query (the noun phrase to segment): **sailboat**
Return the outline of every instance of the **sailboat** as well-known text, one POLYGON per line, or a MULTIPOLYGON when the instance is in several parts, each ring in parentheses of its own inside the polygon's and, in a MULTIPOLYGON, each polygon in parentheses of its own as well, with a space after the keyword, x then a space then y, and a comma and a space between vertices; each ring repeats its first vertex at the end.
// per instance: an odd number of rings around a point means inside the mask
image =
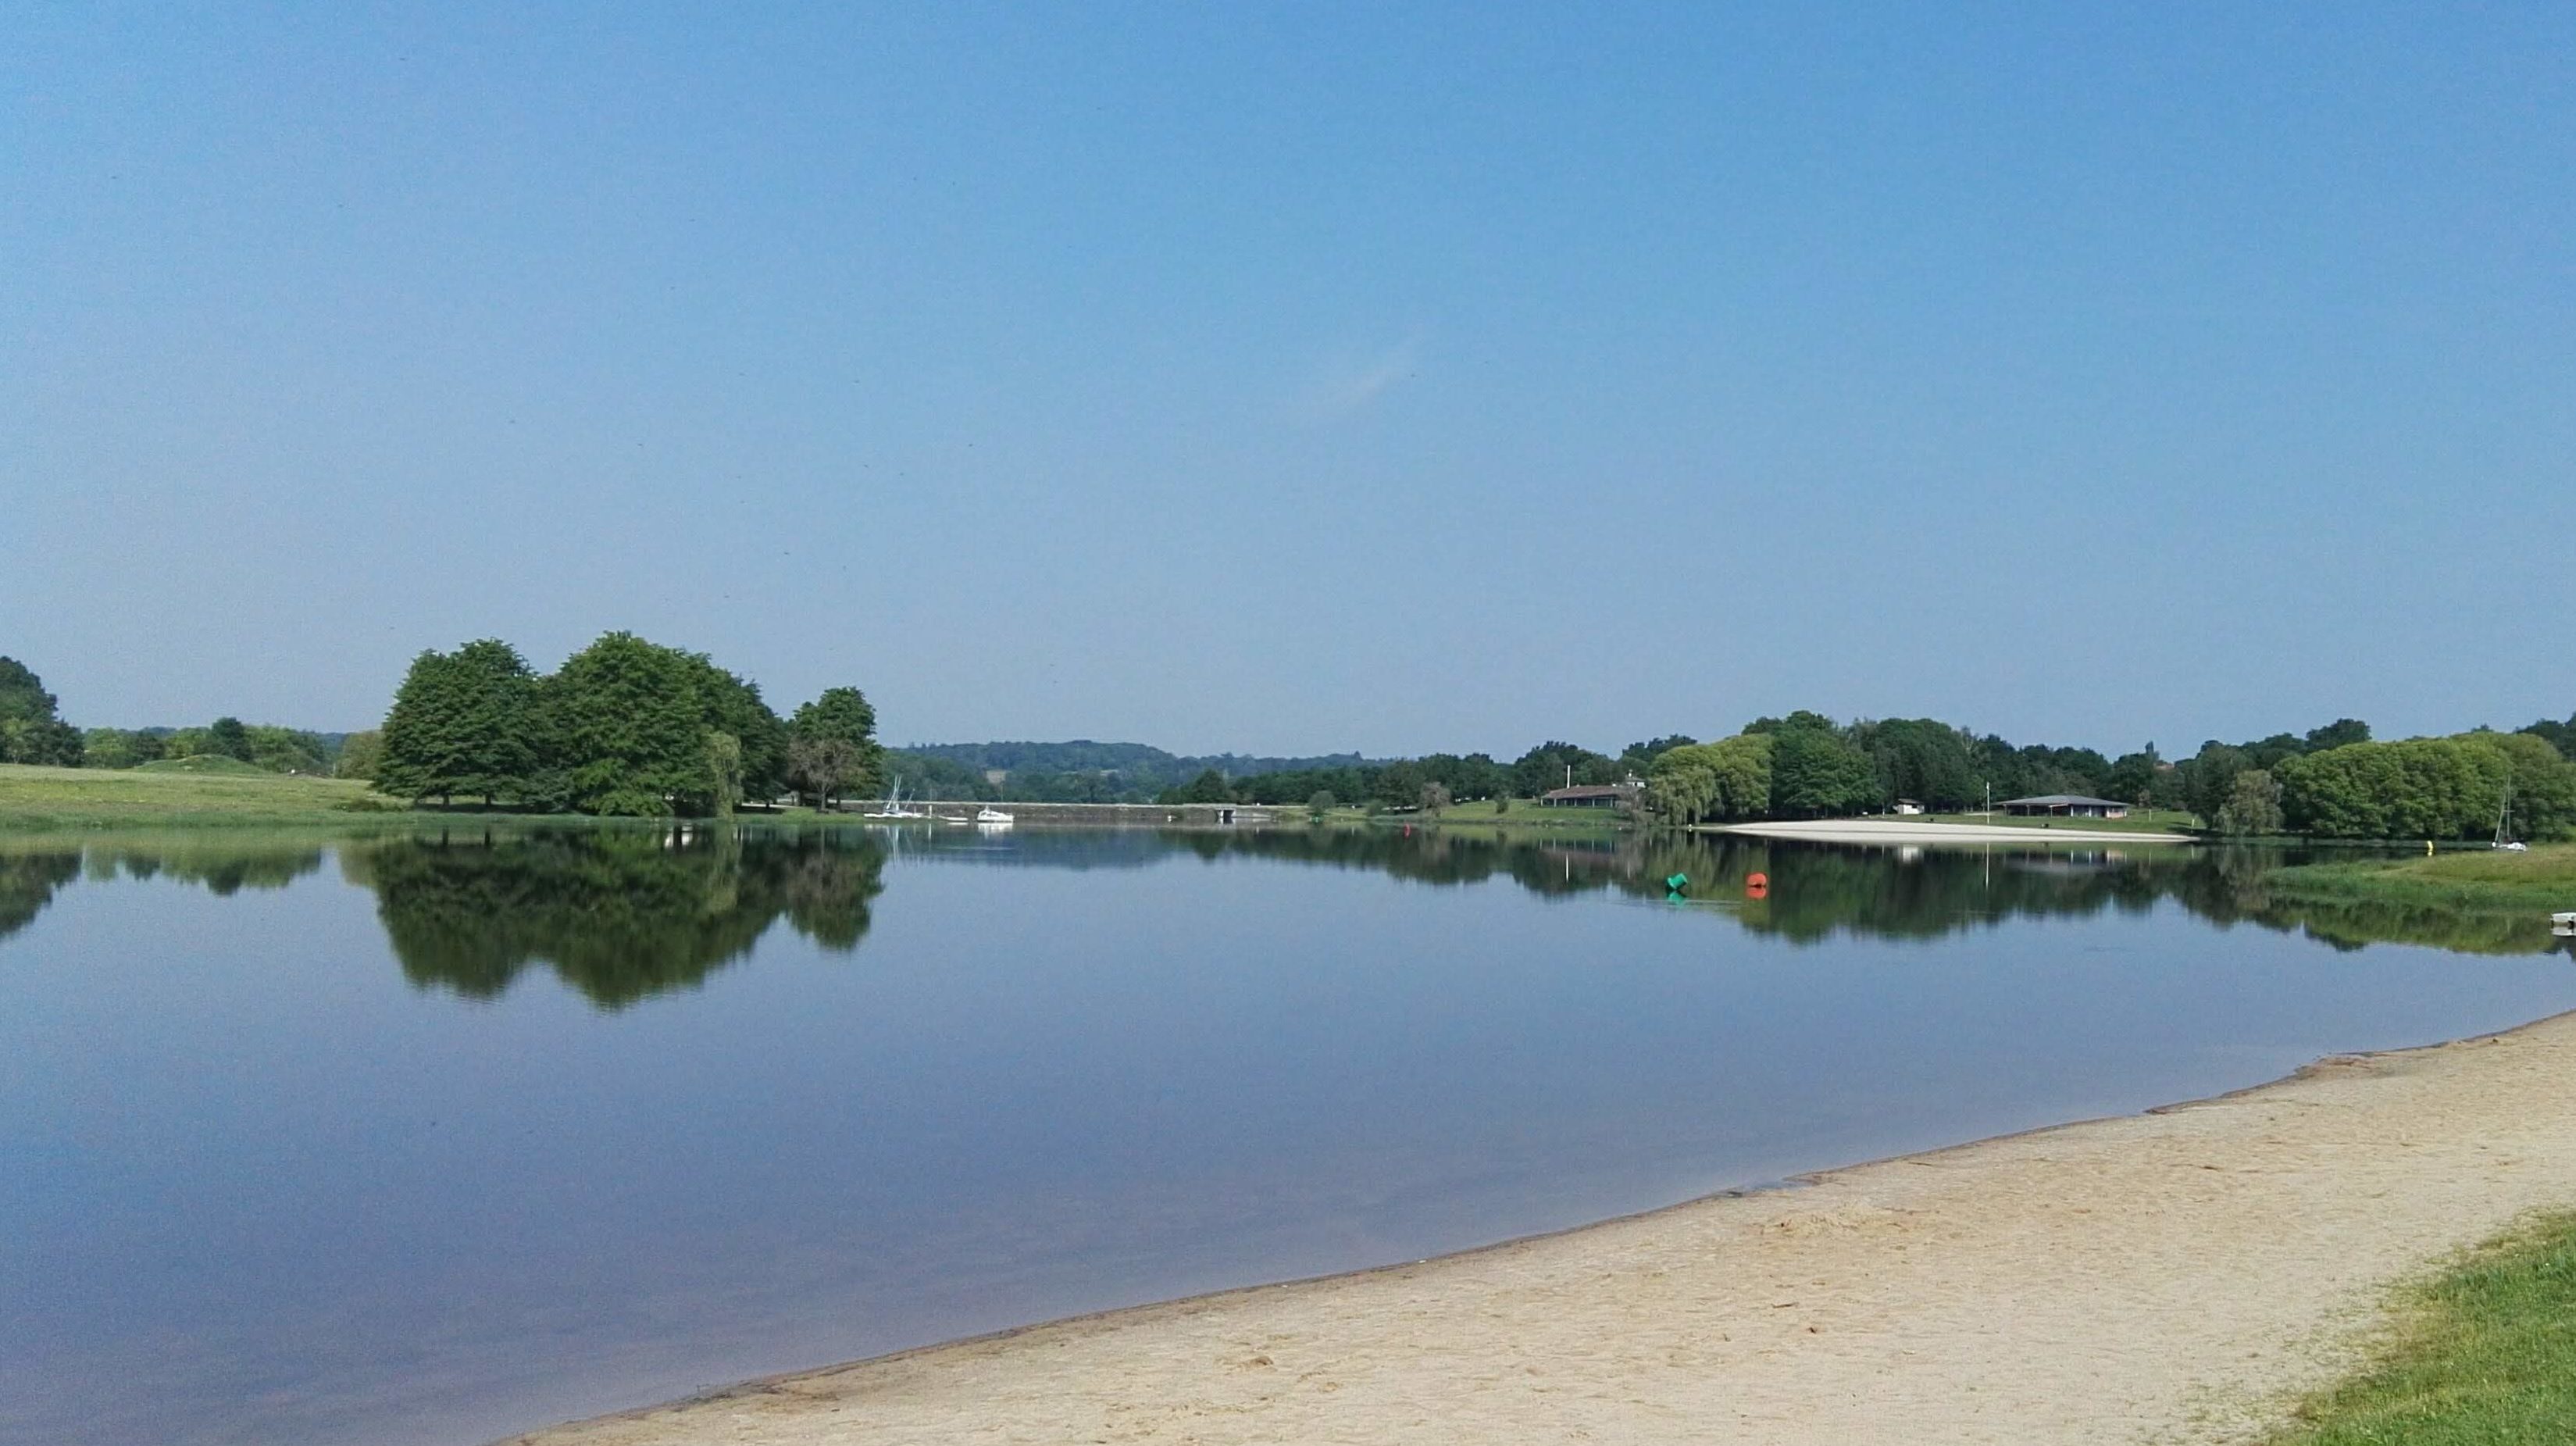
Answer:
POLYGON ((861 816, 866 819, 889 820, 921 820, 930 816, 921 810, 907 810, 904 805, 899 777, 891 785, 890 792, 881 809, 863 812, 861 816))
POLYGON ((2509 826, 2511 799, 2511 788, 2509 783, 2506 788, 2492 845, 2494 849, 2506 851, 2527 852, 2527 845, 2520 841, 2511 839, 2509 826))

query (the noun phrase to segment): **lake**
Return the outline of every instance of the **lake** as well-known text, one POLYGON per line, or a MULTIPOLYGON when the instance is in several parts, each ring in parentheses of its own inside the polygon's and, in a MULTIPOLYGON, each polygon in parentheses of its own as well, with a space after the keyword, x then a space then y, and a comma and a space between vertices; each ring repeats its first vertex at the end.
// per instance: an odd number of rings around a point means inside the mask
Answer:
POLYGON ((2576 964, 2538 928, 2275 908, 2261 886, 2279 854, 2132 847, 1891 850, 1601 836, 1533 844, 1392 829, 1237 833, 880 831, 768 836, 741 832, 454 831, 374 841, 219 836, 0 840, 0 1442, 458 1445, 736 1380, 1112 1306, 1417 1258, 1886 1155, 2220 1092, 2275 1078, 2318 1056, 2493 1031, 2576 1006, 2576 964))

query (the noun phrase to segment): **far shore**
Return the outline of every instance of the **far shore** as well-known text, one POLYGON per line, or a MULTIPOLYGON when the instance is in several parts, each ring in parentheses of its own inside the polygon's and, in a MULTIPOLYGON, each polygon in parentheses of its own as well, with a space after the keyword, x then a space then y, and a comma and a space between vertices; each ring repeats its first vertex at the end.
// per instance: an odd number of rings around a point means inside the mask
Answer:
POLYGON ((1824 1172, 1789 1190, 1731 1195, 1420 1263, 1125 1310, 747 1384, 709 1396, 512 1437, 512 1446, 1122 1441, 1683 1442, 2248 1442, 2278 1427, 2293 1397, 2354 1364, 2380 1324, 2388 1291, 2532 1211, 2576 1203, 2576 1013, 2490 1037, 2317 1063, 2284 1080, 2224 1097, 1824 1172))
POLYGON ((2080 820, 2020 825, 1977 825, 1884 818, 1733 824, 1699 831, 1820 842, 1895 843, 1948 843, 2011 842, 2038 844, 2065 842, 2110 843, 2197 843, 2193 835, 2157 831, 2086 828, 2080 820))

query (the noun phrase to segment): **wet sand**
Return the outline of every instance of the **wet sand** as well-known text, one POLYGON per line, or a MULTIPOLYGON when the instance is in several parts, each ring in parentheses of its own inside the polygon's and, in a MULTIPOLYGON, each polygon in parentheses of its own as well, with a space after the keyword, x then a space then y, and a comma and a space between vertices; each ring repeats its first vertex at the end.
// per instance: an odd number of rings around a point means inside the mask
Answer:
POLYGON ((2351 1362, 2390 1286, 2536 1208, 2576 1204, 2576 1013, 2482 1040, 2322 1062, 2285 1081, 2209 1101, 1831 1171, 1796 1189, 1724 1197, 1418 1264, 1126 1310, 761 1382, 703 1398, 514 1437, 525 1446, 677 1446, 681 1443, 1436 1442, 2072 1443, 2244 1441, 2278 1420, 2286 1398, 2351 1362))

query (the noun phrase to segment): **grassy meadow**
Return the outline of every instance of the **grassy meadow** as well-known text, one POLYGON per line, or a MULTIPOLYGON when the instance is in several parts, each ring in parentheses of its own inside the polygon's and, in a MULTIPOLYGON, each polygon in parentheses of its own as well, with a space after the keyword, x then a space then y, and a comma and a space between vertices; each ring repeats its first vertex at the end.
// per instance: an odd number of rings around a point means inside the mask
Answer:
POLYGON ((384 809, 403 809, 403 804, 371 794, 364 782, 270 773, 227 758, 215 763, 189 758, 122 771, 0 764, 0 829, 38 831, 153 826, 268 826, 317 823, 347 824, 384 809))
POLYGON ((2532 1223, 2483 1248, 2406 1297, 2394 1335, 2378 1361, 2352 1378, 2320 1392, 2300 1405, 2295 1426, 2274 1438, 2273 1446, 2491 1446, 2576 1440, 2576 1215, 2561 1215, 2532 1223))
POLYGON ((2366 901, 2479 913, 2551 913, 2576 909, 2576 843, 2538 845, 2523 853, 2474 849, 2398 858, 2377 858, 2298 866, 2277 871, 2265 879, 2267 889, 2276 898, 2325 902, 2366 901))

